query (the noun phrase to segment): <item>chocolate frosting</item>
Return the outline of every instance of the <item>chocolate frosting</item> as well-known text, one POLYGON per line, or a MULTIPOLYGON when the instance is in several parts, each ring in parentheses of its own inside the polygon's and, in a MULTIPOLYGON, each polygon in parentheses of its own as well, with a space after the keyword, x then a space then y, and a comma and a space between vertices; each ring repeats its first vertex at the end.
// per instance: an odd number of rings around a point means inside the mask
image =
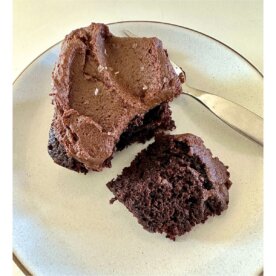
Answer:
POLYGON ((52 92, 55 109, 55 116, 53 126, 58 141, 63 145, 67 155, 83 163, 88 170, 102 171, 105 160, 112 156, 120 136, 127 127, 129 122, 137 115, 142 115, 150 109, 164 102, 170 101, 181 92, 181 81, 174 71, 168 59, 167 53, 162 47, 162 42, 156 38, 139 38, 117 37, 113 36, 106 25, 92 23, 90 26, 72 31, 65 39, 62 44, 60 56, 53 72, 53 85, 52 92))

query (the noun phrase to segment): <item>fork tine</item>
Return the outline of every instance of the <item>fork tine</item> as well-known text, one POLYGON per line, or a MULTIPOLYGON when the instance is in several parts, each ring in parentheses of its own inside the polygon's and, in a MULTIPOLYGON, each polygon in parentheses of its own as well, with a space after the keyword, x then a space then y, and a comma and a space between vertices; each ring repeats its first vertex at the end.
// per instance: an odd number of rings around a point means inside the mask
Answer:
POLYGON ((138 37, 138 36, 131 32, 127 30, 123 30, 123 32, 126 36, 131 37, 138 37))

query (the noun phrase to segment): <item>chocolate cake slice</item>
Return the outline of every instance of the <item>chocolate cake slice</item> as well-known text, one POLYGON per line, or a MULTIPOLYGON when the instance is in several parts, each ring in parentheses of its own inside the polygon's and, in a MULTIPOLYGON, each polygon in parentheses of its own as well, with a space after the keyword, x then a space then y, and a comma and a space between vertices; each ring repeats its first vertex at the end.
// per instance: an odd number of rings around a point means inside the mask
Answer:
POLYGON ((137 218, 139 223, 148 231, 153 232, 166 233, 167 237, 174 240, 176 236, 182 235, 189 231, 197 224, 205 222, 209 216, 219 215, 228 207, 229 197, 228 190, 231 186, 230 175, 225 165, 216 157, 212 157, 211 151, 205 147, 202 139, 192 134, 170 135, 159 134, 148 148, 140 152, 132 162, 130 166, 124 169, 121 175, 107 184, 107 186, 116 197, 111 200, 111 204, 117 199, 126 206, 129 211, 137 218))
POLYGON ((86 172, 90 170, 100 171, 105 167, 110 167, 113 154, 116 150, 120 150, 134 142, 144 142, 160 131, 171 130, 175 127, 171 114, 168 103, 181 93, 181 84, 182 78, 176 75, 169 61, 167 53, 162 46, 162 42, 156 38, 138 38, 116 37, 110 33, 106 25, 92 23, 90 26, 73 31, 63 40, 60 56, 52 75, 53 83, 52 94, 55 113, 49 136, 48 152, 55 162, 60 165, 79 172, 86 172))

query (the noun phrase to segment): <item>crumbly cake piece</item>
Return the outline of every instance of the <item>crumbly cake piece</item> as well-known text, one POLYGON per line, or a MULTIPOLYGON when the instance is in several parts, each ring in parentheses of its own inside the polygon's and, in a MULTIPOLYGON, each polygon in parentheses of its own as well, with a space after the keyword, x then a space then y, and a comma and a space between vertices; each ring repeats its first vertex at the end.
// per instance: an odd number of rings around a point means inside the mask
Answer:
POLYGON ((197 224, 205 222, 209 216, 219 215, 228 208, 229 196, 228 190, 231 186, 230 175, 225 165, 216 157, 212 157, 211 151, 205 147, 202 139, 192 134, 170 135, 159 134, 156 138, 155 142, 139 153, 133 161, 130 166, 124 169, 121 175, 107 184, 107 187, 112 191, 115 196, 111 201, 112 204, 116 199, 123 203, 132 214, 136 217, 143 228, 151 232, 166 233, 167 237, 175 241, 175 236, 180 236, 191 230, 197 224))

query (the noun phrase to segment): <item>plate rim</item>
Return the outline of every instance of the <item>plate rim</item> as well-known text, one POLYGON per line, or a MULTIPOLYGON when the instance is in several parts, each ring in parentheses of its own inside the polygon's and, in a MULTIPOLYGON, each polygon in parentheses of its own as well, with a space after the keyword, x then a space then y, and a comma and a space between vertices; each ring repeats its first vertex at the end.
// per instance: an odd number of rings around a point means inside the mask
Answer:
MULTIPOLYGON (((236 50, 225 43, 214 37, 200 31, 191 28, 176 24, 167 22, 147 20, 125 20, 121 21, 117 21, 108 23, 103 23, 109 26, 116 25, 116 24, 133 23, 145 23, 150 24, 150 23, 163 25, 175 27, 187 30, 203 36, 218 43, 232 52, 237 55, 247 63, 251 68, 255 70, 258 75, 263 79, 264 77, 263 73, 249 60, 246 58, 236 50)), ((31 61, 27 64, 27 65, 17 76, 14 80, 12 84, 13 87, 19 79, 30 66, 35 62, 43 55, 51 49, 58 45, 59 44, 63 41, 63 39, 50 46, 42 52, 31 61)), ((12 253, 13 261, 21 271, 24 275, 34 275, 30 272, 31 270, 26 263, 25 265, 24 263, 16 253, 14 248, 13 247, 12 253)))

